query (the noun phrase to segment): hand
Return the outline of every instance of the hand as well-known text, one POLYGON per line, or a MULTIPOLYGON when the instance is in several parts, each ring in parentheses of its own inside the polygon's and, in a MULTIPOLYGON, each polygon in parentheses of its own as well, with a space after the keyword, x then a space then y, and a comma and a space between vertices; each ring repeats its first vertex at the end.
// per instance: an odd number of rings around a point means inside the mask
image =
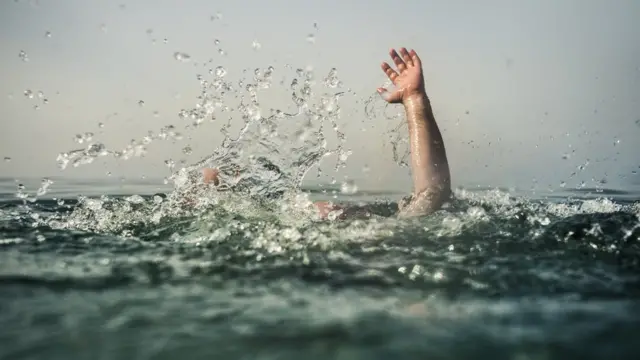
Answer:
POLYGON ((214 186, 218 186, 220 182, 219 177, 219 170, 216 168, 204 168, 203 171, 203 180, 204 184, 213 183, 214 186))
POLYGON ((399 103, 404 101, 413 96, 425 96, 424 81, 422 71, 422 67, 420 59, 414 50, 408 51, 404 47, 400 49, 399 54, 393 48, 390 52, 390 55, 397 68, 396 72, 388 63, 383 62, 381 67, 396 88, 393 92, 383 88, 377 88, 378 93, 389 103, 399 103))

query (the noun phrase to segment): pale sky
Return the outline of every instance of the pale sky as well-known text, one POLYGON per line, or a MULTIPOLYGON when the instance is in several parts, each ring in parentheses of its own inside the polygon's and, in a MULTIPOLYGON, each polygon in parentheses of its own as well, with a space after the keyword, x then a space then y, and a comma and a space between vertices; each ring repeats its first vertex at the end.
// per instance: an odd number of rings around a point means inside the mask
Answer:
MULTIPOLYGON (((92 164, 60 171, 55 158, 61 152, 82 147, 72 140, 77 133, 95 132, 94 140, 116 150, 170 123, 181 131, 185 124, 177 112, 194 107, 201 89, 195 75, 207 72, 197 64, 213 58, 213 66, 225 66, 228 79, 238 82, 244 69, 274 67, 276 80, 287 74, 286 63, 297 69, 312 66, 319 79, 335 67, 345 89, 350 88, 356 95, 343 98, 341 125, 353 154, 339 176, 349 175, 363 188, 408 190, 410 181, 406 171, 393 163, 388 137, 384 133, 393 125, 381 115, 370 121, 364 116, 364 102, 385 79, 379 67, 391 47, 414 47, 424 61, 428 92, 445 138, 454 185, 472 185, 558 187, 563 180, 569 186, 606 178, 609 187, 627 188, 638 181, 640 167, 640 2, 632 0, 507 0, 465 1, 289 0, 212 2, 204 0, 93 0, 7 0, 0 2, 0 156, 12 159, 0 163, 0 177, 39 177, 54 176, 106 178, 106 173, 131 178, 167 176, 166 159, 197 161, 220 144, 219 124, 208 124, 189 134, 192 140, 150 143, 147 156, 124 161, 102 158, 92 164), (173 58, 176 51, 191 55, 192 63, 183 63, 173 58), (189 144, 195 152, 186 158, 180 150, 189 144), (588 165, 573 178, 568 177, 588 160, 588 165), (227 54, 218 54, 215 38, 227 54), (34 92, 32 100, 23 94, 26 90, 34 92), (308 34, 314 34, 315 42, 308 42, 308 34), (41 90, 48 103, 37 97, 41 90), (262 46, 256 50, 252 45, 255 40, 262 46), (371 172, 361 172, 366 163, 371 172)), ((262 111, 290 105, 290 89, 274 81, 274 94, 261 97, 262 111)), ((326 158, 326 171, 330 174, 334 161, 326 158)))

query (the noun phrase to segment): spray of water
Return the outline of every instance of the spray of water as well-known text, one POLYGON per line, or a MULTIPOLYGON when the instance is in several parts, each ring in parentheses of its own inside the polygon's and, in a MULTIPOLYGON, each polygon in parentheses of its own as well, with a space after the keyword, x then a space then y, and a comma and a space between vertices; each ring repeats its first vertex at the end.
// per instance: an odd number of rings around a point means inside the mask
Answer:
MULTIPOLYGON (((184 141, 188 133, 199 130, 204 125, 217 127, 224 138, 209 156, 193 164, 179 167, 174 160, 168 159, 164 163, 173 173, 164 180, 173 185, 174 191, 167 196, 157 196, 150 200, 137 196, 121 199, 113 199, 107 196, 96 199, 81 197, 71 213, 49 219, 49 226, 128 234, 132 228, 151 223, 158 225, 163 219, 207 214, 214 217, 223 218, 229 213, 263 216, 269 214, 291 215, 301 211, 309 218, 310 199, 299 190, 311 168, 318 168, 323 158, 334 154, 336 159, 335 170, 345 167, 351 152, 345 147, 346 136, 340 129, 341 99, 346 95, 336 69, 332 68, 325 76, 318 77, 312 67, 295 69, 289 66, 279 69, 272 66, 243 72, 243 76, 235 77, 222 67, 210 60, 204 64, 203 74, 197 76, 201 90, 194 107, 180 110, 177 115, 180 125, 168 125, 130 142, 124 149, 112 149, 97 139, 95 134, 87 132, 76 135, 75 141, 83 147, 60 153, 57 158, 60 169, 92 164, 99 157, 110 156, 123 160, 145 155, 156 141, 184 141), (275 75, 285 78, 280 84, 287 84, 291 97, 290 103, 285 109, 273 109, 261 101, 262 95, 273 87, 275 75), (205 166, 219 169, 220 186, 203 185, 202 170, 205 166)), ((179 61, 193 61, 187 53, 177 53, 173 56, 179 61)), ((192 152, 190 144, 185 144, 182 153, 192 152)), ((353 184, 344 190, 352 192, 358 188, 353 184)))
MULTIPOLYGON (((309 244, 329 248, 339 242, 358 242, 393 236, 398 230, 413 237, 435 240, 468 233, 470 228, 488 226, 499 221, 503 235, 509 232, 509 222, 519 223, 523 218, 530 223, 531 238, 544 235, 544 228, 559 217, 575 215, 585 211, 638 213, 638 208, 620 207, 605 200, 572 204, 539 204, 523 199, 515 199, 500 191, 482 193, 459 190, 455 193, 456 201, 441 213, 426 219, 384 219, 376 218, 339 223, 314 223, 314 211, 308 196, 300 190, 308 172, 330 154, 337 158, 334 169, 345 167, 351 153, 346 144, 346 136, 340 129, 341 100, 352 92, 344 91, 335 68, 319 78, 312 68, 269 67, 247 70, 237 77, 211 60, 202 64, 204 72, 197 77, 201 90, 194 107, 180 110, 176 124, 168 125, 130 142, 124 149, 111 149, 90 132, 79 133, 74 140, 83 147, 58 154, 60 168, 85 166, 106 155, 125 160, 146 154, 156 141, 184 141, 188 134, 205 126, 217 127, 224 138, 212 153, 194 164, 185 166, 167 158, 165 164, 172 172, 165 182, 173 184, 174 191, 167 196, 159 194, 152 197, 132 196, 123 199, 104 196, 97 198, 80 197, 69 211, 42 219, 32 210, 31 215, 38 224, 57 228, 112 233, 127 237, 169 238, 175 241, 203 243, 242 239, 250 239, 254 246, 275 253, 305 248, 309 244), (262 100, 265 93, 277 86, 284 86, 291 95, 289 105, 280 109, 271 108, 262 100), (203 183, 201 170, 206 167, 217 167, 221 183, 218 187, 203 183), (278 85, 274 82, 274 76, 286 78, 278 85)), ((379 115, 396 124, 388 132, 394 160, 406 168, 409 152, 402 110, 390 107, 374 93, 364 101, 364 116, 373 123, 379 115)), ((44 178, 41 188, 32 197, 21 184, 17 194, 20 199, 32 202, 47 192, 53 182, 44 178)), ((339 189, 344 196, 358 192, 356 183, 345 182, 339 189)), ((197 63, 187 53, 175 53, 176 61, 197 63)), ((187 143, 181 148, 184 154, 192 153, 191 145, 187 143)), ((633 227, 627 230, 632 234, 638 230, 633 227)))

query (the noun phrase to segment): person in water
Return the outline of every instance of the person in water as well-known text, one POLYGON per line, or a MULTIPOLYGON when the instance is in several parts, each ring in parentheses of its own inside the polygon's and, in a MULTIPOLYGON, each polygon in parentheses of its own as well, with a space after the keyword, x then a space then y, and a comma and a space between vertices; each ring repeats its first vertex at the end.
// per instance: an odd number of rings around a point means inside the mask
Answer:
MULTIPOLYGON (((410 151, 410 161, 413 184, 413 192, 409 200, 403 201, 398 205, 398 215, 403 217, 428 215, 438 210, 451 196, 450 172, 443 140, 435 119, 425 87, 422 64, 420 58, 414 50, 409 51, 404 47, 397 51, 391 48, 390 55, 392 60, 395 65, 395 69, 386 62, 382 63, 381 68, 395 87, 393 90, 378 88, 378 92, 385 101, 392 104, 400 104, 404 106, 409 135, 410 151)), ((319 201, 314 203, 321 218, 325 219, 333 212, 339 212, 338 218, 367 215, 367 208, 350 206, 343 206, 326 201, 319 201)), ((204 168, 203 172, 204 182, 218 186, 220 182, 218 168, 204 168)))

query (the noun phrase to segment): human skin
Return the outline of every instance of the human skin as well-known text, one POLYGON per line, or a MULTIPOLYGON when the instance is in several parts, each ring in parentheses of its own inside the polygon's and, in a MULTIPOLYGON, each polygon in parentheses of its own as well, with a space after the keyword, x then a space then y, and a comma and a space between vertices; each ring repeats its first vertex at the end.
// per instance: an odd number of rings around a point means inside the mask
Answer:
POLYGON ((397 69, 392 68, 388 63, 384 62, 380 66, 396 88, 392 91, 380 87, 378 91, 385 100, 390 103, 400 103, 404 106, 408 128, 411 158, 410 162, 413 182, 413 196, 411 201, 400 209, 399 216, 416 216, 427 215, 436 211, 447 201, 451 194, 450 183, 450 172, 443 140, 432 110, 429 98, 426 93, 421 59, 414 50, 408 51, 403 47, 398 51, 391 49, 390 55, 397 69))

